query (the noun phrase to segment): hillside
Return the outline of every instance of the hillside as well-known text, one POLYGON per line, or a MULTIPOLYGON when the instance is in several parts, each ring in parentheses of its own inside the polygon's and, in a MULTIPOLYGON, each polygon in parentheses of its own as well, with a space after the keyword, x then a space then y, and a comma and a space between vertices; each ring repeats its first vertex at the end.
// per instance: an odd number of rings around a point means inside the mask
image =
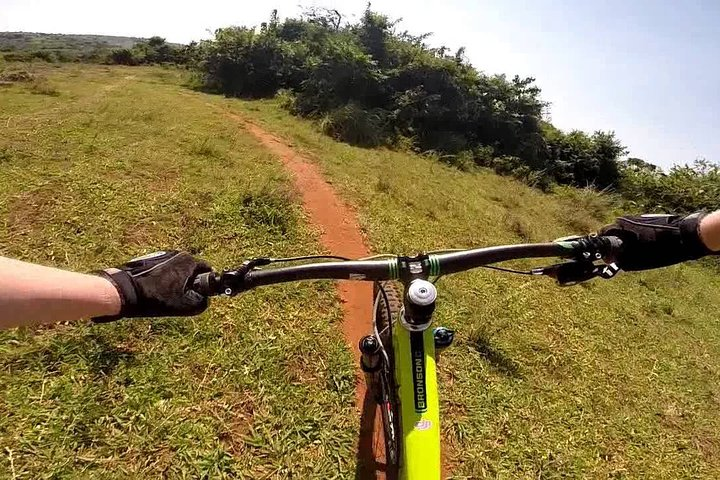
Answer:
MULTIPOLYGON (((120 262, 136 254, 172 247, 189 250, 218 267, 237 265, 244 257, 292 255, 320 251, 316 231, 310 228, 283 165, 226 113, 245 118, 282 137, 318 165, 333 187, 357 210, 363 230, 373 251, 397 253, 542 240, 593 230, 613 216, 600 195, 568 187, 550 195, 484 169, 466 173, 426 157, 386 150, 355 147, 329 139, 314 123, 287 114, 276 100, 244 101, 187 90, 180 72, 169 69, 65 65, 59 68, 31 66, 45 88, 22 83, 0 87, 0 124, 7 126, 0 142, 0 250, 3 255, 84 271, 120 262)), ((192 319, 135 320, 100 326, 83 324, 0 333, 0 441, 0 470, 32 479, 39 476, 148 477, 346 478, 354 476, 357 423, 353 408, 353 365, 339 328, 340 310, 331 284, 317 283, 261 289, 232 300, 218 299, 208 313, 192 319)), ((441 279, 437 323, 456 328, 459 339, 440 361, 443 431, 448 469, 458 478, 717 478, 720 474, 720 328, 714 312, 720 298, 718 274, 696 263, 561 289, 548 280, 481 271, 441 279)))
POLYGON ((130 48, 143 39, 136 37, 78 34, 60 34, 29 32, 0 32, 0 51, 29 50, 36 49, 41 50, 45 49, 74 50, 82 51, 100 47, 107 47, 130 48))
POLYGON ((62 59, 73 59, 97 55, 102 52, 106 53, 113 48, 130 48, 144 39, 133 37, 75 34, 60 34, 25 32, 0 32, 0 51, 6 54, 17 54, 25 52, 46 52, 62 59))

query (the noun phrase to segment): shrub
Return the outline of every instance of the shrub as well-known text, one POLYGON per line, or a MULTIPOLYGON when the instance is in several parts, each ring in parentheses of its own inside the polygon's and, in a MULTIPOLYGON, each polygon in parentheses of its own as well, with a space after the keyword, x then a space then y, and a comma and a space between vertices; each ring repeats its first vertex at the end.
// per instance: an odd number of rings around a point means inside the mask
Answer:
POLYGON ((186 46, 178 47, 167 43, 164 38, 157 36, 153 36, 147 40, 139 42, 129 49, 125 48, 112 50, 107 56, 106 63, 123 65, 164 64, 171 63, 184 64, 193 61, 197 44, 195 43, 186 46))
POLYGON ((282 89, 277 93, 276 98, 280 106, 285 109, 291 112, 295 112, 295 104, 296 98, 294 94, 291 90, 286 89, 282 89))
POLYGON ((554 193, 559 196, 567 199, 569 204, 573 206, 578 212, 587 216, 587 212, 597 222, 607 222, 610 218, 615 210, 621 210, 621 203, 618 195, 606 192, 600 192, 591 188, 573 188, 566 186, 561 186, 556 189, 554 193))
POLYGON ((383 111, 367 111, 352 102, 324 115, 320 122, 321 131, 334 138, 355 145, 369 147, 379 146, 385 142, 384 127, 386 120, 383 111))
POLYGON ((580 187, 594 186, 603 189, 617 185, 620 175, 617 158, 627 152, 612 133, 596 132, 591 136, 576 130, 566 134, 548 125, 545 132, 549 155, 548 172, 558 183, 574 185, 580 187))
POLYGON ((45 79, 41 78, 37 78, 29 84, 29 88, 31 93, 40 95, 55 96, 59 96, 60 92, 56 88, 50 84, 45 79))
POLYGON ((495 153, 494 148, 489 146, 485 146, 481 145, 474 148, 473 153, 475 161, 478 165, 488 167, 492 165, 492 162, 495 157, 495 153))
POLYGON ((32 58, 36 59, 50 63, 56 62, 57 58, 54 52, 45 50, 38 50, 40 51, 35 51, 31 53, 32 58))
POLYGON ((643 211, 686 213, 704 209, 709 210, 714 210, 720 207, 720 166, 704 160, 696 160, 692 165, 673 166, 667 174, 655 166, 647 164, 642 165, 629 161, 622 164, 622 179, 620 190, 625 198, 636 208, 643 211))
POLYGON ((282 85, 282 77, 289 52, 275 37, 265 34, 256 34, 252 29, 237 27, 231 27, 216 30, 215 40, 211 42, 202 42, 199 47, 199 67, 202 72, 206 88, 232 96, 265 97, 274 95, 282 85))
POLYGON ((134 65, 138 64, 138 60, 130 49, 124 48, 114 50, 110 53, 108 59, 109 63, 123 65, 134 65))
POLYGON ((439 158, 446 163, 462 171, 468 172, 476 170, 476 165, 474 157, 472 151, 467 150, 458 153, 454 155, 443 155, 439 158))
POLYGON ((11 72, 3 72, 0 76, 1 81, 17 83, 27 82, 31 82, 36 79, 35 75, 29 72, 25 71, 13 71, 11 72))

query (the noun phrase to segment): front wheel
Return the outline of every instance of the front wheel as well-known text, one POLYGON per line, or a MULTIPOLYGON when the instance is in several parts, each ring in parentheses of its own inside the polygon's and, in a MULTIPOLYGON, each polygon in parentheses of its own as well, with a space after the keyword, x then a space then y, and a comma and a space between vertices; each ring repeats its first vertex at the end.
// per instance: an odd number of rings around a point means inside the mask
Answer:
POLYGON ((386 461, 386 478, 397 478, 400 454, 399 449, 401 435, 400 430, 399 410, 397 400, 397 386, 394 373, 394 358, 392 340, 393 319, 398 317, 402 305, 401 296, 395 284, 388 282, 379 282, 374 285, 375 325, 387 357, 383 355, 381 359, 382 368, 377 376, 377 385, 373 385, 375 397, 380 409, 383 427, 382 432, 375 432, 376 436, 382 434, 386 461))

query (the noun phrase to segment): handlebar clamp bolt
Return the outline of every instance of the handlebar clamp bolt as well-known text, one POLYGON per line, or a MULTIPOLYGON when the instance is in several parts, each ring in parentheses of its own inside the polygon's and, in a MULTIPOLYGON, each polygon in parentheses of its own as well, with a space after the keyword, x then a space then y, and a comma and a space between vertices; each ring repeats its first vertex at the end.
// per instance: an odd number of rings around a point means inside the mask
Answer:
POLYGON ((233 293, 231 288, 226 288, 224 291, 225 295, 229 296, 233 295, 231 294, 233 293))
POLYGON ((597 259, 601 259, 602 257, 601 253, 597 252, 596 254, 595 252, 595 258, 597 259))

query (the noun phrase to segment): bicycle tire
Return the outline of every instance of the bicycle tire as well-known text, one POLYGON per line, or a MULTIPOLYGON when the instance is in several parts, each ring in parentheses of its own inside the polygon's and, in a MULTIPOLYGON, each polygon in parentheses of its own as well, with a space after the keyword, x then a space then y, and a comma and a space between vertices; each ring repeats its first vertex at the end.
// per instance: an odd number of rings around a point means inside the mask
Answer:
POLYGON ((381 335, 381 340, 388 354, 389 365, 384 361, 376 391, 376 400, 380 407, 382 419, 386 461, 386 474, 388 478, 396 478, 399 465, 400 451, 400 429, 399 410, 397 402, 397 389, 394 372, 394 355, 391 335, 389 326, 393 318, 397 318, 402 306, 402 297, 396 285, 391 282, 381 282, 374 285, 374 298, 380 295, 377 305, 378 311, 376 312, 377 328, 381 335), (387 297, 387 305, 380 289, 381 285, 387 297))

